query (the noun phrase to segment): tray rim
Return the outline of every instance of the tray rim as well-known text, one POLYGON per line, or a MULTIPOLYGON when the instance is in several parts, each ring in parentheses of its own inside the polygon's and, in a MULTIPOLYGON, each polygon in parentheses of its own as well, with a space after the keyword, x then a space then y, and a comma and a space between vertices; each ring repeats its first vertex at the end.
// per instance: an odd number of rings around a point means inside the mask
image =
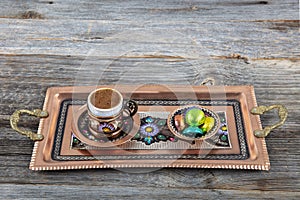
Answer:
MULTIPOLYGON (((229 160, 226 160, 226 164, 220 162, 220 160, 210 160, 214 162, 206 163, 203 159, 201 164, 190 160, 177 160, 173 163, 168 164, 162 163, 158 160, 144 160, 132 161, 132 160, 128 163, 119 160, 107 161, 104 162, 100 160, 89 162, 85 162, 79 161, 75 164, 71 164, 67 162, 55 161, 50 163, 40 159, 38 152, 43 144, 43 141, 36 141, 34 145, 31 160, 29 167, 32 170, 53 170, 76 169, 103 168, 121 168, 144 167, 150 167, 191 168, 212 168, 235 169, 243 169, 266 170, 270 170, 270 164, 266 144, 264 138, 258 138, 250 136, 251 140, 251 145, 255 146, 259 145, 262 151, 260 155, 263 162, 259 163, 246 162, 238 164, 229 160)), ((75 88, 81 90, 85 90, 85 93, 99 87, 107 87, 136 88, 136 85, 99 85, 99 86, 55 87, 48 88, 44 102, 43 110, 47 110, 48 106, 54 102, 50 95, 56 94, 58 92, 69 91, 75 88)), ((243 86, 188 86, 194 89, 213 89, 215 92, 224 90, 224 88, 232 91, 241 92, 244 90, 248 92, 249 96, 246 96, 247 103, 248 105, 250 100, 253 105, 250 106, 257 106, 256 98, 255 96, 254 87, 250 85, 243 86)), ((261 124, 260 117, 248 114, 250 121, 252 127, 261 128, 261 124)), ((164 88, 157 85, 145 85, 148 92, 156 91, 160 89, 164 90, 164 88)), ((45 126, 45 121, 48 119, 41 119, 39 124, 38 133, 42 133, 45 126)), ((168 87, 175 88, 182 91, 187 86, 181 85, 168 85, 168 87)))

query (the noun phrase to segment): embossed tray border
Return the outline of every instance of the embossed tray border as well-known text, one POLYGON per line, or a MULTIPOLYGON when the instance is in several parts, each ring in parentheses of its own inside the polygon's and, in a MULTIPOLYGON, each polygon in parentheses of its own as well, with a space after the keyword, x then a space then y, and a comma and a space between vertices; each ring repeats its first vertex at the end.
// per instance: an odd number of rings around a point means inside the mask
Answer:
POLYGON ((52 159, 60 161, 66 161, 70 160, 74 161, 87 160, 103 160, 118 159, 122 160, 141 159, 187 159, 222 160, 243 160, 248 158, 249 154, 245 137, 244 124, 241 114, 240 104, 237 100, 219 101, 195 101, 187 100, 183 101, 163 100, 150 100, 152 101, 134 100, 140 105, 148 106, 151 105, 162 105, 166 106, 175 105, 183 105, 196 104, 204 106, 207 105, 211 105, 216 106, 220 105, 224 106, 232 106, 234 111, 239 142, 240 154, 211 154, 204 155, 200 154, 196 155, 187 154, 181 155, 141 155, 119 155, 107 156, 109 155, 99 156, 94 155, 92 156, 64 155, 60 155, 62 142, 64 133, 65 122, 68 109, 68 106, 73 105, 83 105, 87 102, 84 100, 76 100, 68 99, 63 101, 60 110, 55 136, 52 154, 52 159))

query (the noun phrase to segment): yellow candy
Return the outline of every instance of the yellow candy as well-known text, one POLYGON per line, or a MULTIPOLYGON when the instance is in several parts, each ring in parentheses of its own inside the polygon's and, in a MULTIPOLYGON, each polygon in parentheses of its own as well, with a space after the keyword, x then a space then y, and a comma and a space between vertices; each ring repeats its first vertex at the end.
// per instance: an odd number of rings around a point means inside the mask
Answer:
POLYGON ((206 117, 204 123, 201 128, 204 129, 206 129, 207 132, 211 130, 213 127, 215 123, 215 119, 212 117, 206 117))

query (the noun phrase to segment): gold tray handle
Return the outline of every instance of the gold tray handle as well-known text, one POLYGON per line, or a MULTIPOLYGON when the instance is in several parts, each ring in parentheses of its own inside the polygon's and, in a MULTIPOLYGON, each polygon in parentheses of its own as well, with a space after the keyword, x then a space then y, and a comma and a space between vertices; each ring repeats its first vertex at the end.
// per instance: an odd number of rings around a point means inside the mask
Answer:
POLYGON ((10 117, 10 124, 12 128, 18 132, 23 135, 25 135, 34 141, 38 141, 43 140, 44 136, 40 134, 38 134, 28 130, 20 129, 18 126, 18 124, 20 117, 21 114, 27 114, 38 117, 43 118, 44 118, 48 117, 48 113, 47 111, 43 111, 39 109, 36 109, 32 111, 28 110, 18 110, 13 113, 10 117))
POLYGON ((280 119, 280 121, 279 122, 275 124, 270 126, 266 126, 264 129, 260 130, 256 130, 254 131, 254 135, 257 137, 265 137, 274 129, 282 125, 283 125, 287 118, 288 112, 286 108, 282 105, 276 104, 278 105, 265 106, 261 106, 255 107, 251 109, 251 113, 255 115, 261 115, 268 111, 276 108, 277 110, 278 108, 278 115, 280 119))

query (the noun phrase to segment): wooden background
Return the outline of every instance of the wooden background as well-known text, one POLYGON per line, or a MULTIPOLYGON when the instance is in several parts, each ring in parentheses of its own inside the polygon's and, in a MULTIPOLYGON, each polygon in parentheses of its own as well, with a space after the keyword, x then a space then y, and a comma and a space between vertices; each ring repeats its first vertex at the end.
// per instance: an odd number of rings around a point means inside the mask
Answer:
MULTIPOLYGON (((241 198, 300 199, 299 163, 300 125, 299 121, 300 95, 299 7, 298 0, 279 1, 275 0, 262 1, 246 0, 219 1, 199 0, 180 1, 178 0, 152 1, 127 0, 103 1, 53 0, 33 0, 23 1, 12 0, 0 2, 0 142, 0 199, 44 197, 53 198, 61 197, 115 199, 125 198, 152 199, 203 199, 212 198, 216 199, 241 198), (278 103, 286 105, 289 111, 289 116, 286 124, 272 133, 266 140, 272 169, 268 172, 261 171, 202 169, 163 169, 147 173, 128 173, 112 169, 65 171, 33 172, 28 169, 33 146, 33 142, 11 130, 9 123, 9 117, 14 110, 24 108, 29 109, 42 108, 46 90, 50 86, 62 86, 104 84, 141 84, 145 83, 178 84, 198 84, 206 77, 215 77, 219 85, 240 85, 247 84, 255 86, 257 99, 260 105, 268 105, 278 103)), ((27 118, 22 120, 22 126, 37 131, 38 119, 27 118)), ((263 125, 271 124, 277 120, 272 112, 262 117, 263 125)))

